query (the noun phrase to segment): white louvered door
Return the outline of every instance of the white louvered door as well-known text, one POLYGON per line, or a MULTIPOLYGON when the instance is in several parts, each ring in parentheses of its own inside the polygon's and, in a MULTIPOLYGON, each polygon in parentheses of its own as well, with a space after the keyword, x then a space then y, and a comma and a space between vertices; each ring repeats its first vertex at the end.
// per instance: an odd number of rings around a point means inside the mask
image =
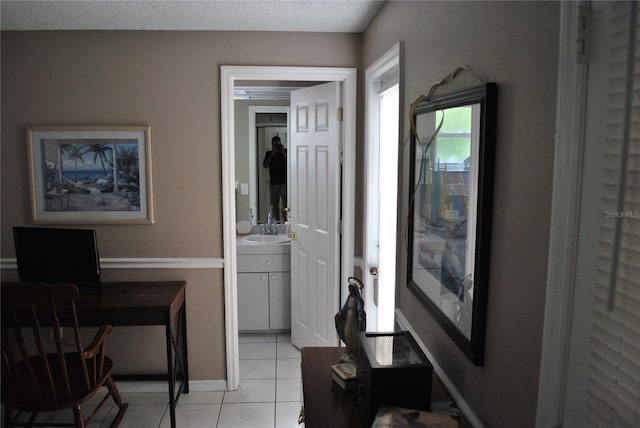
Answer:
POLYGON ((640 41, 638 5, 630 2, 593 2, 592 50, 589 74, 585 155, 576 284, 563 427, 609 427, 640 428, 640 41))

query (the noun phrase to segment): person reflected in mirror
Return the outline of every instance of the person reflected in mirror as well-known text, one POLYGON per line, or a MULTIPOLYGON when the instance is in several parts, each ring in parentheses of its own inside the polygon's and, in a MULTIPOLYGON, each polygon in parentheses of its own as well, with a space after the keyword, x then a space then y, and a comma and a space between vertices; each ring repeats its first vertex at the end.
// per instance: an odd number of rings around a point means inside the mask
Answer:
POLYGON ((361 296, 360 292, 363 287, 362 281, 354 277, 349 277, 349 295, 343 306, 335 316, 335 321, 336 329, 340 338, 346 344, 346 349, 341 359, 342 362, 355 362, 357 350, 357 333, 366 330, 366 314, 364 308, 364 301, 361 296))
POLYGON ((287 208, 287 152, 279 136, 273 136, 271 143, 272 149, 267 151, 263 163, 263 168, 269 168, 270 186, 270 201, 272 212, 272 216, 276 222, 280 222, 281 216, 280 200, 282 203, 282 209, 287 208))

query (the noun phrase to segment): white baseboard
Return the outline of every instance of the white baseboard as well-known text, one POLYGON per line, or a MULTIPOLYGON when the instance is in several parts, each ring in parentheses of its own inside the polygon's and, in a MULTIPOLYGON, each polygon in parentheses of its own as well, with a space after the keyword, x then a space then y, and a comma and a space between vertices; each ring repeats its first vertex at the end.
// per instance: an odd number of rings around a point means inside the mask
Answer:
POLYGON ((396 322, 401 329, 409 331, 429 360, 433 366, 435 373, 447 390, 465 418, 474 428, 484 428, 483 424, 447 375, 434 357, 429 351, 426 345, 422 341, 411 325, 400 310, 396 309, 396 322))

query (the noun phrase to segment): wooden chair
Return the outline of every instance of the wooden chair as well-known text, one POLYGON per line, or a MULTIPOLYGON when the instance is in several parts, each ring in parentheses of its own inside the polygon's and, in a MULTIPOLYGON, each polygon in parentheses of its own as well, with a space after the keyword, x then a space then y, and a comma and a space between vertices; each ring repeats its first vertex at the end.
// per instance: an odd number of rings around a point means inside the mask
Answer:
POLYGON ((46 422, 36 421, 39 413, 73 409, 73 423, 53 424, 47 425, 84 427, 94 416, 110 396, 117 406, 118 412, 110 427, 117 427, 125 414, 128 404, 123 404, 118 390, 111 376, 113 361, 105 355, 105 339, 112 329, 111 324, 100 327, 88 347, 83 346, 75 308, 75 302, 79 294, 78 288, 72 284, 50 285, 46 284, 14 284, 1 286, 2 326, 2 402, 5 408, 4 427, 21 426, 47 426, 46 422), (80 405, 96 394, 103 385, 109 390, 95 410, 85 419, 80 405), (28 419, 22 415, 26 412, 32 414, 28 419), (65 332, 63 340, 62 327, 69 327, 65 332))

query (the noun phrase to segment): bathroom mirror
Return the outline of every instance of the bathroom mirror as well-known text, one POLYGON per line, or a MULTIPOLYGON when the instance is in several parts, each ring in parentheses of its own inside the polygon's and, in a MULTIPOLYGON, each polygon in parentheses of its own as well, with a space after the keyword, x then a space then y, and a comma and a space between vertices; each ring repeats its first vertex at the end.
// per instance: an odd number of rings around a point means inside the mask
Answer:
POLYGON ((489 276, 495 140, 496 134, 496 84, 487 84, 446 95, 434 97, 422 102, 415 107, 411 118, 416 126, 410 141, 410 200, 408 230, 408 287, 425 305, 436 320, 475 365, 483 365, 486 310, 489 276))
POLYGON ((265 224, 270 207, 269 172, 262 164, 267 150, 271 150, 271 138, 276 135, 280 137, 285 147, 288 147, 288 126, 289 100, 235 100, 236 129, 235 134, 235 150, 236 164, 235 168, 236 184, 236 221, 247 220, 250 209, 253 216, 253 221, 257 224, 265 224))

